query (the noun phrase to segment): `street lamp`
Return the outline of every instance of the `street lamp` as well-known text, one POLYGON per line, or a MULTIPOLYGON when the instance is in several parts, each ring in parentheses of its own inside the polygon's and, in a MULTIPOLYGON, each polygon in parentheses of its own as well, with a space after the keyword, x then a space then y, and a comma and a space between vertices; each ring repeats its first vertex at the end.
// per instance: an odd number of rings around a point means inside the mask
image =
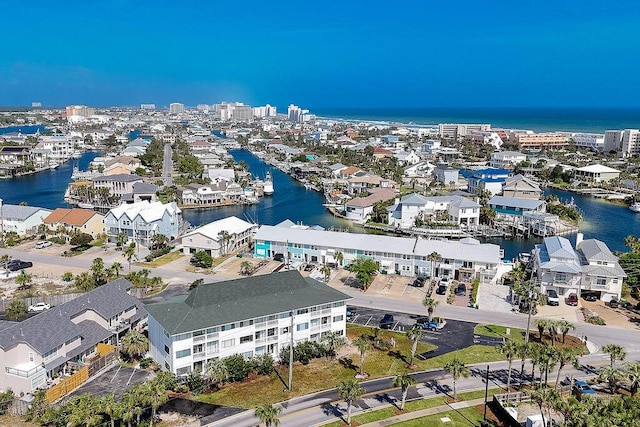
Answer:
POLYGON ((4 247, 4 231, 3 216, 2 211, 3 203, 3 199, 0 198, 0 230, 1 246, 4 247))

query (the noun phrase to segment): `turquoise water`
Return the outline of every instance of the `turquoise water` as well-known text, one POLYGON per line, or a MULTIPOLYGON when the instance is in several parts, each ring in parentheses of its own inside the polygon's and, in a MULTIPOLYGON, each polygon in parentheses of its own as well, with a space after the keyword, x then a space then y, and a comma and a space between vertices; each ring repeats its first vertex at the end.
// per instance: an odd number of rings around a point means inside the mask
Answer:
POLYGON ((412 108, 387 108, 383 109, 349 108, 336 109, 332 108, 316 108, 311 111, 321 117, 342 118, 356 120, 388 121, 392 122, 436 125, 440 123, 489 123, 495 128, 511 128, 528 129, 536 131, 563 131, 602 132, 611 129, 640 128, 640 108, 610 108, 606 109, 592 108, 412 108))

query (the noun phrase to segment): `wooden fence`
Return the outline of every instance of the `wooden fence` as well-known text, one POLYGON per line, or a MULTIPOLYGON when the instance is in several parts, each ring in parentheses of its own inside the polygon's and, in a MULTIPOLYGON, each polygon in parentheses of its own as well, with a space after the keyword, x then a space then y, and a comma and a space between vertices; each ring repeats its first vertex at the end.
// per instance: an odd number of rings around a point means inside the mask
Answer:
MULTIPOLYGON (((22 300, 25 304, 27 306, 35 304, 39 302, 43 302, 48 303, 52 306, 57 306, 63 304, 72 300, 84 294, 80 293, 71 293, 67 294, 47 295, 24 298, 22 300)), ((5 300, 0 300, 0 311, 5 311, 6 307, 12 300, 7 299, 5 300)))
POLYGON ((89 378, 89 370, 87 366, 84 366, 69 377, 64 379, 59 383, 46 390, 45 399, 48 403, 52 403, 77 388, 89 378))

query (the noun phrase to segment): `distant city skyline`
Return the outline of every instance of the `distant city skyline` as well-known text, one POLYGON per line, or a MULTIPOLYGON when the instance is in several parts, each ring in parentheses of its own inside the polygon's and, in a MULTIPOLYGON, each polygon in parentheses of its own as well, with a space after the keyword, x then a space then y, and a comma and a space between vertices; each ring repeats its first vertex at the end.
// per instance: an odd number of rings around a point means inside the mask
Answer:
POLYGON ((85 105, 94 106, 155 104, 160 108, 176 102, 190 106, 238 101, 254 106, 270 103, 281 109, 291 103, 310 109, 335 108, 511 107, 640 107, 640 88, 636 77, 640 56, 640 3, 624 0, 613 2, 568 0, 564 2, 542 1, 522 4, 499 0, 492 2, 413 2, 394 4, 365 1, 342 2, 339 6, 300 2, 180 2, 156 1, 151 3, 120 0, 104 3, 85 2, 74 5, 37 1, 3 4, 3 52, 0 62, 0 105, 27 106, 39 101, 43 106, 85 105))

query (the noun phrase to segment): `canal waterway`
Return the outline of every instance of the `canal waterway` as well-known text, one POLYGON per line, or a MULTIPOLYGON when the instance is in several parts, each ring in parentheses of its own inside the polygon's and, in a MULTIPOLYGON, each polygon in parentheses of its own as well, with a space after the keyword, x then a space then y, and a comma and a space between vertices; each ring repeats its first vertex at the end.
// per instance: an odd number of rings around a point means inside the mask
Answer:
POLYGON ((73 159, 62 164, 57 169, 42 171, 34 174, 8 179, 0 179, 0 196, 4 204, 19 204, 24 201, 30 206, 35 206, 53 209, 60 207, 66 207, 64 196, 67 186, 71 181, 71 177, 74 167, 78 167, 81 170, 86 170, 90 162, 99 155, 98 151, 83 153, 80 159, 73 159))
MULTIPOLYGON (((274 225, 286 219, 307 225, 319 225, 328 229, 347 229, 354 232, 364 232, 362 228, 353 226, 347 221, 332 216, 323 205, 324 201, 322 194, 309 190, 286 174, 264 162, 246 150, 233 150, 229 152, 237 162, 244 161, 253 175, 263 179, 267 171, 271 172, 274 182, 275 192, 273 196, 262 197, 258 204, 246 206, 232 206, 215 209, 185 209, 182 216, 193 225, 197 226, 233 215, 243 219, 263 224, 274 225)), ((572 198, 585 217, 579 228, 586 238, 596 238, 603 241, 614 251, 628 251, 624 244, 624 238, 630 234, 640 235, 640 214, 635 214, 625 207, 588 196, 554 189, 549 189, 546 193, 555 193, 562 201, 569 202, 572 198)), ((51 209, 67 206, 64 201, 64 194, 71 177, 74 165, 81 170, 86 170, 91 160, 100 154, 97 152, 85 152, 80 159, 67 162, 57 168, 18 178, 0 180, 0 196, 5 204, 18 204, 25 201, 29 206, 39 206, 51 209)), ((516 258, 518 253, 530 251, 542 239, 524 239, 494 239, 490 242, 498 244, 504 249, 506 259, 516 258)), ((575 235, 566 236, 575 244, 575 235)))

